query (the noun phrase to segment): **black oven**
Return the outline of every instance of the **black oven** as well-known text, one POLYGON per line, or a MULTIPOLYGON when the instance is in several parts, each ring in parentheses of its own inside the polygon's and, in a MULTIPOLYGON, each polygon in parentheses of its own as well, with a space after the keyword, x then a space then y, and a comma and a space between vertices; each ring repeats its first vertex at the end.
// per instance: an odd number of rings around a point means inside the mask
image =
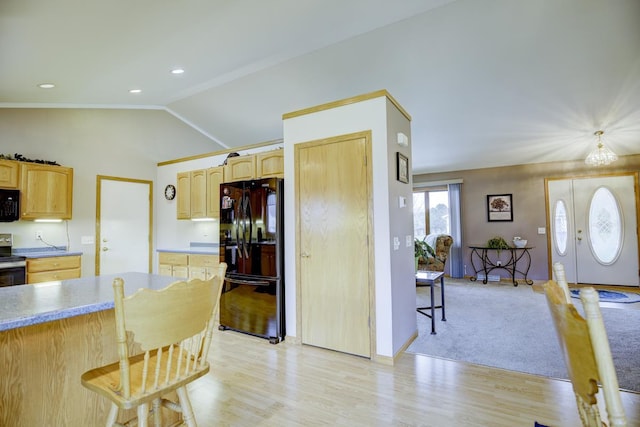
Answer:
POLYGON ((26 258, 21 256, 12 256, 12 235, 8 233, 2 233, 0 236, 0 287, 26 284, 26 258))

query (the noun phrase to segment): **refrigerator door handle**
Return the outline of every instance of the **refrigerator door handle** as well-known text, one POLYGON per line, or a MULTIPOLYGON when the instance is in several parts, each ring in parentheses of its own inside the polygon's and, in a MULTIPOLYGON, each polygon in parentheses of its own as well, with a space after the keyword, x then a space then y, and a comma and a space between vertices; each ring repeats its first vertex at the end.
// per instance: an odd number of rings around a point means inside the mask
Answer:
POLYGON ((266 281, 254 280, 248 280, 238 279, 226 277, 225 280, 226 281, 232 284, 246 285, 265 286, 269 286, 270 283, 266 281))

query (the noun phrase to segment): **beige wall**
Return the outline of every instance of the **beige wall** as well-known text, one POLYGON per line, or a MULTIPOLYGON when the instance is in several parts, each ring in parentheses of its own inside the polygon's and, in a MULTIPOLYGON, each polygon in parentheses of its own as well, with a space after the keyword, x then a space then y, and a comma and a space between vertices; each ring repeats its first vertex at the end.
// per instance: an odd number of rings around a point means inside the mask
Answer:
MULTIPOLYGON (((545 178, 560 177, 590 176, 626 172, 637 172, 640 168, 640 155, 622 157, 611 166, 598 169, 586 166, 583 161, 545 163, 439 173, 414 175, 414 185, 426 182, 456 179, 463 179, 462 208, 464 261, 467 276, 473 274, 470 263, 470 252, 466 247, 471 244, 483 244, 492 237, 498 235, 510 242, 514 235, 528 239, 530 245, 536 247, 532 252, 532 263, 529 277, 535 280, 545 280, 549 279, 548 264, 547 235, 537 235, 537 227, 547 227, 545 201, 545 178), (486 195, 491 194, 505 194, 513 194, 513 222, 487 222, 486 195)), ((500 274, 502 278, 507 276, 506 271, 496 270, 490 274, 500 274)))
MULTIPOLYGON (((34 239, 36 229, 42 231, 44 240, 54 245, 68 245, 72 251, 82 251, 82 275, 94 275, 95 259, 94 245, 81 245, 81 236, 95 236, 96 175, 106 175, 156 181, 157 162, 219 150, 218 146, 165 111, 157 110, 58 109, 0 109, 0 153, 13 155, 18 152, 28 158, 50 160, 74 168, 73 220, 59 224, 46 224, 23 221, 0 224, 0 232, 14 233, 14 247, 45 247, 34 239)), ((158 185, 154 185, 155 191, 163 191, 158 185)))

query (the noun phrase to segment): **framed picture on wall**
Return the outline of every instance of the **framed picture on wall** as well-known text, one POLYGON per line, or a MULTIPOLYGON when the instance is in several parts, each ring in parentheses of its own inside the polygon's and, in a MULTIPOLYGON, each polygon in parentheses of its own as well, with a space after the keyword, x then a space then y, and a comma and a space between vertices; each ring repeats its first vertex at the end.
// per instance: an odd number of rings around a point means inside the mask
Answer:
POLYGON ((512 194, 502 194, 498 195, 487 195, 487 213, 489 222, 498 221, 513 221, 513 209, 512 194))
POLYGON ((397 180, 404 183, 408 183, 409 181, 408 162, 408 158, 401 154, 402 153, 397 152, 397 180))

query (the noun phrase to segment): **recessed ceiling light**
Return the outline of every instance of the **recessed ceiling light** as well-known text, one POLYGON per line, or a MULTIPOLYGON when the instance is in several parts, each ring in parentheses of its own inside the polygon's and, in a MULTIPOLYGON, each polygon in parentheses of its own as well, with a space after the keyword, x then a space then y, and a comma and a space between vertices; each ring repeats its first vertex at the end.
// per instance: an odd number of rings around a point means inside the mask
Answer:
POLYGON ((186 71, 184 69, 180 68, 175 68, 177 69, 172 69, 171 72, 173 74, 182 74, 186 71))
POLYGON ((140 89, 131 89, 130 88, 129 93, 135 94, 140 93, 143 91, 140 89))
POLYGON ((55 87, 55 85, 51 83, 42 83, 37 86, 43 89, 50 89, 55 87))

